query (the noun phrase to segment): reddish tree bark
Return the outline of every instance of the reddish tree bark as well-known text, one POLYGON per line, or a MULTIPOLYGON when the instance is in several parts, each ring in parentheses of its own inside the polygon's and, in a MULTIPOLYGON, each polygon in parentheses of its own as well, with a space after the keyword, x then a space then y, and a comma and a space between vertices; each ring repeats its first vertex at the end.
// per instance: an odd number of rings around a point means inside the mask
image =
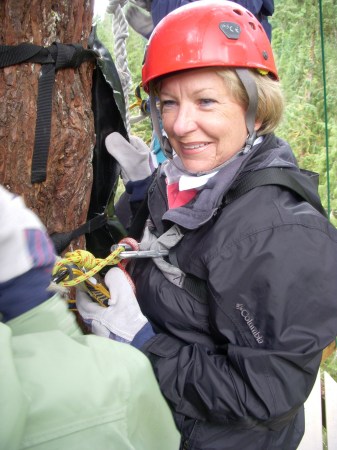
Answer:
MULTIPOLYGON (((46 226, 49 233, 70 231, 85 222, 89 204, 92 181, 92 168, 91 163, 94 144, 94 122, 91 107, 92 62, 85 62, 77 69, 60 69, 56 74, 53 95, 51 137, 49 151, 46 182, 31 185, 31 168, 35 134, 36 108, 40 64, 25 63, 0 69, 0 183, 12 191, 23 196, 27 205, 37 213, 46 226)), ((47 47, 54 42, 65 44, 80 44, 86 49, 92 23, 94 0, 3 0, 0 3, 0 45, 15 45, 26 42, 47 47)), ((73 242, 72 248, 77 248, 82 242, 73 242)))

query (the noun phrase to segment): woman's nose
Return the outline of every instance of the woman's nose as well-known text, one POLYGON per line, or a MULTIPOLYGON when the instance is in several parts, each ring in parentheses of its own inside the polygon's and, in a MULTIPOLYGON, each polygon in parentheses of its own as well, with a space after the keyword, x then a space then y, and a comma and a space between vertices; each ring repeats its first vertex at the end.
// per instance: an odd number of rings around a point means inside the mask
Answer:
POLYGON ((178 136, 182 136, 195 130, 197 126, 195 118, 195 113, 193 110, 193 108, 188 105, 183 105, 181 104, 178 109, 177 114, 174 121, 173 127, 174 133, 178 136))

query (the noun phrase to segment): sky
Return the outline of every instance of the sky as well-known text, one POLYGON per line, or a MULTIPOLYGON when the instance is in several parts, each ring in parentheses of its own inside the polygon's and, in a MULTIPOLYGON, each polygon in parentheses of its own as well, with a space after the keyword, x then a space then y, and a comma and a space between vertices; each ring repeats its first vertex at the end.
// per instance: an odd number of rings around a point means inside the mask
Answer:
POLYGON ((104 16, 109 0, 95 0, 94 5, 94 15, 104 16))

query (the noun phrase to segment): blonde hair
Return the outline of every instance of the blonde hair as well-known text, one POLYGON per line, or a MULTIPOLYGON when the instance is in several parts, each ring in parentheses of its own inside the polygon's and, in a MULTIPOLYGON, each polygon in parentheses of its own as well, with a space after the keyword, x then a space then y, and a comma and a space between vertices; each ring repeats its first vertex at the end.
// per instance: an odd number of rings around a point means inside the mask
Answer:
MULTIPOLYGON (((252 69, 248 69, 256 84, 258 93, 258 101, 256 117, 256 122, 261 122, 261 126, 257 132, 258 136, 273 132, 274 132, 281 121, 284 109, 284 97, 279 82, 266 75, 262 75, 257 71, 252 69)), ((228 68, 222 69, 223 68, 215 70, 224 80, 227 88, 234 99, 246 109, 248 108, 248 103, 249 101, 247 93, 242 83, 236 73, 234 69, 228 68)))

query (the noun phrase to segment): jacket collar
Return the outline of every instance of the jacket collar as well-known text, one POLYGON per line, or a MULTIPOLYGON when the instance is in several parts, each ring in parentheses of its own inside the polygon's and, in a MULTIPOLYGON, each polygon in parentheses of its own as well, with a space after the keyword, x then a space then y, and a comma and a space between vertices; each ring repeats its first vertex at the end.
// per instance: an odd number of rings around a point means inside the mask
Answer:
POLYGON ((236 180, 247 171, 257 170, 267 167, 293 167, 297 165, 296 160, 288 144, 284 141, 275 137, 273 133, 264 137, 263 142, 254 146, 250 152, 246 154, 242 154, 225 166, 219 169, 217 173, 211 178, 206 183, 195 198, 186 205, 176 208, 167 210, 161 219, 175 223, 180 226, 189 230, 196 229, 207 222, 214 216, 221 205, 223 197, 228 191, 236 180))

